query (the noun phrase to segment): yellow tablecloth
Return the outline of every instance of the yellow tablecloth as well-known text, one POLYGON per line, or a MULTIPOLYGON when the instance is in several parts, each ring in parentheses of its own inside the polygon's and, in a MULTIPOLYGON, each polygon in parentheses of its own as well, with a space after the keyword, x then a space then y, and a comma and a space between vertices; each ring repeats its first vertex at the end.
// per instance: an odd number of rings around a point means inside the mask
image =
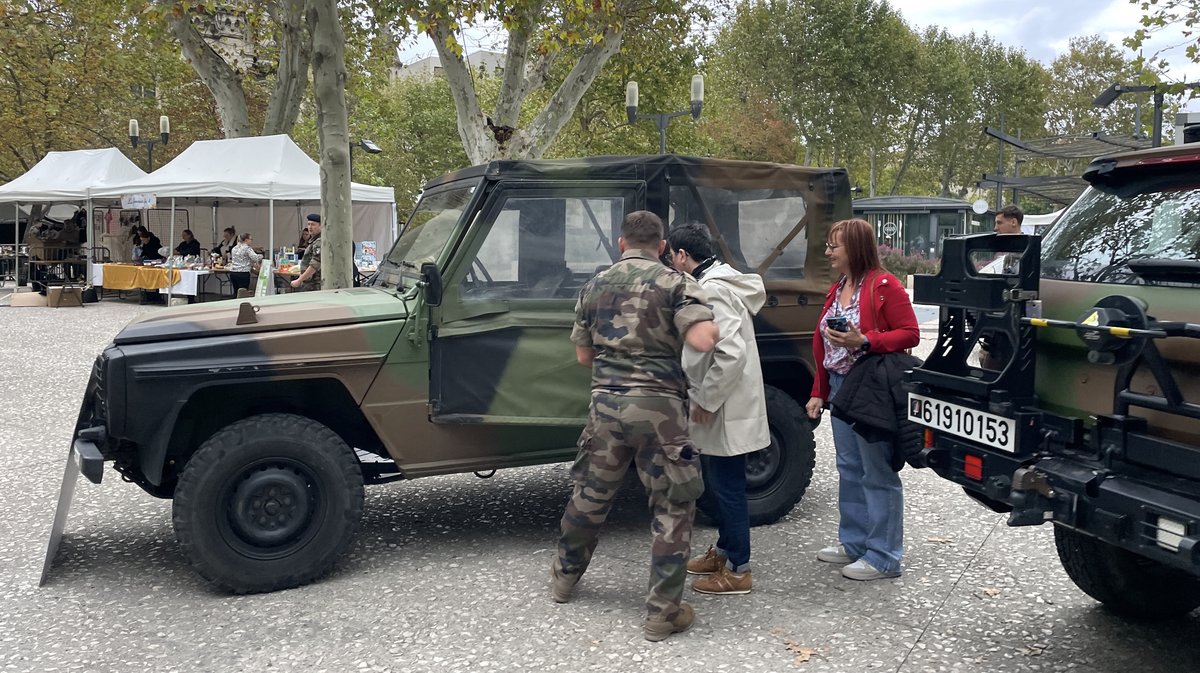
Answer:
POLYGON ((177 270, 142 266, 114 264, 104 264, 103 269, 103 285, 104 289, 121 290, 130 290, 137 289, 154 290, 167 287, 179 281, 180 274, 177 270))

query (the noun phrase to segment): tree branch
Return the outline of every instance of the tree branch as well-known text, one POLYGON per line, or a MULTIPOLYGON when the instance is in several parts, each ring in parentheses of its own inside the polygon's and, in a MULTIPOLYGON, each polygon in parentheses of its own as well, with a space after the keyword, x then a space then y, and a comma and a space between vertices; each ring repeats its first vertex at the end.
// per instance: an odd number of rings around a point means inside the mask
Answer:
POLYGON ((282 134, 290 133, 296 122, 307 86, 311 43, 304 31, 304 20, 305 0, 284 0, 284 6, 276 19, 279 29, 280 46, 277 71, 267 110, 263 131, 264 135, 282 134))
POLYGON ((199 77, 213 94, 226 138, 244 137, 252 135, 245 95, 240 78, 200 34, 192 22, 190 14, 185 12, 176 13, 173 7, 169 4, 164 7, 165 19, 172 35, 180 42, 183 54, 193 67, 199 77))
POLYGON ((495 124, 500 125, 518 126, 522 102, 527 92, 525 85, 526 80, 526 69, 531 33, 537 19, 541 14, 544 2, 536 2, 519 17, 517 25, 508 32, 507 48, 503 74, 503 79, 496 107, 495 124))
POLYGON ((467 154, 472 163, 479 164, 491 159, 495 147, 494 138, 490 144, 484 136, 484 121, 469 68, 460 53, 448 45, 448 40, 454 37, 453 26, 445 19, 438 21, 431 26, 431 36, 439 55, 441 65, 455 103, 457 115, 457 126, 467 154))
POLYGON ((619 50, 624 34, 624 28, 617 30, 609 29, 599 42, 591 44, 584 52, 570 73, 551 97, 546 106, 527 128, 517 132, 509 149, 509 157, 539 158, 548 148, 564 125, 568 122, 579 102, 611 56, 619 50))
POLYGON ((542 88, 547 80, 551 69, 563 50, 549 50, 537 57, 528 69, 525 81, 522 90, 522 96, 526 96, 542 88))

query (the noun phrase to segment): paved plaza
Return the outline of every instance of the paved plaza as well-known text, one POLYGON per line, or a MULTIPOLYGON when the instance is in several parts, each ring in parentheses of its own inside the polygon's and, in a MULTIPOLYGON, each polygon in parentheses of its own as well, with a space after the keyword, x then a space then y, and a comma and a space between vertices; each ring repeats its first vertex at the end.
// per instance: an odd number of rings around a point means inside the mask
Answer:
MULTIPOLYGON (((0 453, 6 460, 0 484, 0 671, 676 671, 691 673, 714 671, 1115 671, 1194 672, 1200 657, 1200 612, 1168 624, 1137 624, 1113 616, 1075 588, 1058 565, 1050 527, 1014 529, 929 472, 906 469, 906 557, 903 578, 859 584, 842 578, 836 567, 815 561, 815 551, 836 538, 836 474, 828 423, 818 429, 818 463, 812 486, 800 505, 781 522, 752 531, 755 590, 747 596, 712 597, 686 592, 699 617, 692 631, 657 645, 643 641, 640 624, 649 568, 649 524, 644 495, 632 480, 622 492, 591 567, 570 604, 556 605, 549 598, 548 570, 560 515, 569 491, 567 463, 501 472, 486 481, 466 474, 369 487, 358 540, 331 576, 313 585, 271 594, 236 597, 213 592, 185 563, 172 533, 170 501, 156 500, 108 469, 102 486, 81 482, 51 582, 36 587, 74 419, 93 358, 122 326, 139 315, 166 309, 108 300, 81 308, 0 308, 0 453)), ((693 549, 700 553, 716 538, 714 529, 698 525, 693 549)), ((925 323, 926 347, 934 326, 925 323)))

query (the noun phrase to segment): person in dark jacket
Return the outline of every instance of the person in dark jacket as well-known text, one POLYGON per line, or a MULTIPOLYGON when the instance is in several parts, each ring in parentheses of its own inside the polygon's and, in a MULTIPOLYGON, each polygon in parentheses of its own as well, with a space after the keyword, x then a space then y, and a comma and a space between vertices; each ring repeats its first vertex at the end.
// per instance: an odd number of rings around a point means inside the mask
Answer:
POLYGON ((906 372, 922 364, 921 360, 905 352, 868 354, 858 360, 847 375, 837 395, 830 402, 833 416, 851 425, 856 433, 873 443, 880 441, 888 442, 892 448, 891 465, 894 471, 899 471, 906 461, 915 461, 922 447, 923 427, 908 420, 907 395, 902 386, 906 372))
MULTIPOLYGON (((817 372, 806 411, 811 418, 818 419, 828 401, 837 395, 855 362, 866 353, 886 353, 902 351, 916 345, 921 337, 909 296, 895 276, 883 270, 873 227, 862 219, 840 220, 832 226, 826 249, 833 270, 841 275, 828 292, 821 319, 821 337, 812 341, 817 372)), ((889 441, 872 441, 855 431, 851 425, 835 416, 831 420, 839 478, 839 543, 820 550, 816 556, 823 562, 848 564, 841 571, 847 579, 873 580, 900 576, 903 551, 903 494, 899 474, 892 469, 892 449, 889 441)))
POLYGON ((199 256, 201 251, 200 243, 195 238, 191 230, 186 229, 181 232, 182 241, 175 248, 175 254, 181 256, 199 256))

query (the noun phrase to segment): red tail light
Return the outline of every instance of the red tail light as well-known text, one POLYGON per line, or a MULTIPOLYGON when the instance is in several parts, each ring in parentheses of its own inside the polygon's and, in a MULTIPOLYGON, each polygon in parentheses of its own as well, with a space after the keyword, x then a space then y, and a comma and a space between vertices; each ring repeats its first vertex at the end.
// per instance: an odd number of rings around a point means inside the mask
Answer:
POLYGON ((934 433, 932 429, 926 428, 924 431, 924 448, 933 448, 934 444, 934 433))
POLYGON ((976 481, 982 481, 983 477, 983 461, 982 457, 976 455, 968 454, 964 458, 964 468, 963 466, 964 475, 969 479, 976 481))

